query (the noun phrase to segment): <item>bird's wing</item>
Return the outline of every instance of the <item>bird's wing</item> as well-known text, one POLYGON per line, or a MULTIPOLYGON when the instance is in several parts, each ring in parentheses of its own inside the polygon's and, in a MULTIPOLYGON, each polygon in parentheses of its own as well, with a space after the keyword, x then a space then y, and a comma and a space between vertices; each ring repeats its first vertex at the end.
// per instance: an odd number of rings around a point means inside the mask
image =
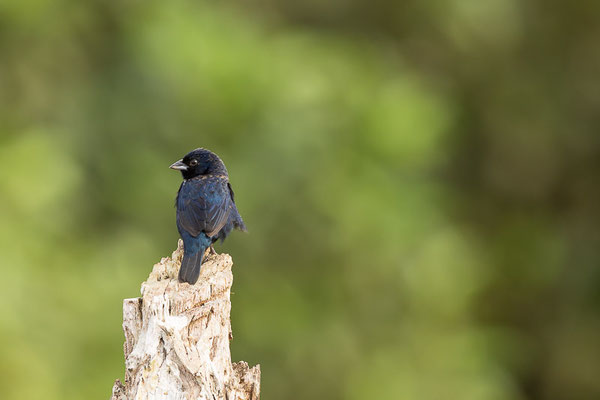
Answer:
POLYGON ((180 226, 195 237, 203 231, 209 237, 215 236, 227 222, 232 208, 231 205, 232 201, 227 189, 225 182, 206 180, 205 181, 189 182, 186 185, 180 192, 178 203, 177 221, 180 226))
POLYGON ((229 191, 230 197, 231 195, 231 199, 235 204, 234 196, 234 192, 232 188, 230 183, 228 181, 227 186, 229 191))
POLYGON ((244 223, 240 214, 239 213, 235 204, 234 197, 234 193, 232 188, 229 182, 228 181, 227 185, 231 198, 233 212, 232 210, 231 216, 234 227, 242 231, 247 232, 247 229, 244 223))

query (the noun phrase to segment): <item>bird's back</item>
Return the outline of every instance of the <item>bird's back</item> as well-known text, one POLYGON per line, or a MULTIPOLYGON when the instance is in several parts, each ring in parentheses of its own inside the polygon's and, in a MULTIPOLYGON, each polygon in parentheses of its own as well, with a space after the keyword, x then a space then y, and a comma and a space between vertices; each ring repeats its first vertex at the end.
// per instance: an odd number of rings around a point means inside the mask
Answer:
POLYGON ((195 237, 203 233, 215 240, 220 239, 224 240, 234 227, 245 231, 243 221, 235 205, 232 192, 226 176, 212 176, 208 175, 187 180, 182 183, 177 198, 177 221, 178 229, 195 237))

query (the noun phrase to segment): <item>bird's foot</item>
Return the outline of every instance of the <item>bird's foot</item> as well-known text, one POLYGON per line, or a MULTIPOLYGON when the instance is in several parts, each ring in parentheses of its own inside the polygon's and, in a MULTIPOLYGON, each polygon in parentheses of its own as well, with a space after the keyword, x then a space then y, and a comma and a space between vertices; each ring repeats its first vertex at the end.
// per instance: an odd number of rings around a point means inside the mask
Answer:
POLYGON ((205 258, 209 258, 209 257, 217 255, 217 254, 213 246, 211 244, 205 251, 205 258))

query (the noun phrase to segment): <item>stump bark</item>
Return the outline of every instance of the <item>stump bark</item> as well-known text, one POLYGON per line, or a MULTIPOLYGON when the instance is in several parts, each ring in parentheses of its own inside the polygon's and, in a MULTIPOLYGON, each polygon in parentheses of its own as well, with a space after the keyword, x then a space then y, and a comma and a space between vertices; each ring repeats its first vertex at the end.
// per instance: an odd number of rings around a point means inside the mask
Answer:
POLYGON ((177 249, 170 258, 164 258, 153 267, 153 271, 141 287, 142 297, 123 300, 123 328, 125 335, 124 351, 125 359, 125 381, 115 380, 111 400, 173 399, 178 400, 258 400, 260 389, 260 365, 251 368, 243 361, 232 364, 229 343, 232 338, 230 318, 230 292, 233 280, 231 257, 227 254, 212 255, 204 262, 198 282, 194 285, 177 282, 177 276, 183 253, 183 245, 180 239, 177 249))

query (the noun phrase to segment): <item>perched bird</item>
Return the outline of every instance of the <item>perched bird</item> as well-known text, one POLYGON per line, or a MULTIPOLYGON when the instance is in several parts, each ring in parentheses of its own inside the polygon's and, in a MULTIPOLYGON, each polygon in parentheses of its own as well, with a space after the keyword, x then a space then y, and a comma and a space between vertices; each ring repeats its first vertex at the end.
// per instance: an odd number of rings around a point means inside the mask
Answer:
POLYGON ((206 249, 214 252, 212 244, 219 239, 223 241, 234 227, 245 232, 246 228, 234 202, 234 193, 229 182, 227 169, 219 157, 214 153, 208 150, 200 148, 190 152, 182 159, 172 164, 169 168, 181 171, 184 180, 179 189, 176 200, 176 217, 177 227, 184 244, 184 254, 179 274, 179 282, 187 282, 194 285, 198 278, 206 249))

